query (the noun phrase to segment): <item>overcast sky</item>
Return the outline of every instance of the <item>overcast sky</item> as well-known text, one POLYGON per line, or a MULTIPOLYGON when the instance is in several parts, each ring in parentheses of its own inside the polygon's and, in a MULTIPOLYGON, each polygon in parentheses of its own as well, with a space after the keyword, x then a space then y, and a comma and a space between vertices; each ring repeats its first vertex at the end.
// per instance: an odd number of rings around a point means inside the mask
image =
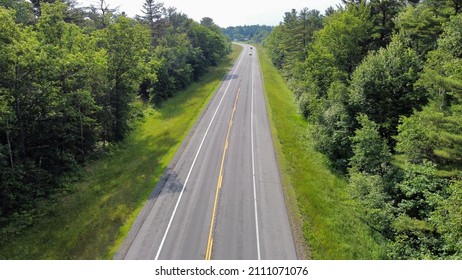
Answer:
MULTIPOLYGON (((312 9, 316 9, 323 13, 330 6, 334 7, 342 1, 338 0, 232 0, 228 1, 220 0, 162 0, 166 7, 175 7, 180 11, 197 21, 205 17, 210 17, 221 27, 258 24, 263 25, 277 25, 281 22, 285 12, 289 11, 293 8, 299 10, 304 7, 312 9)), ((141 13, 142 5, 146 0, 105 0, 110 7, 119 7, 120 12, 124 11, 130 16, 134 16, 141 13)), ((78 0, 82 5, 86 5, 98 3, 98 0, 78 0)))

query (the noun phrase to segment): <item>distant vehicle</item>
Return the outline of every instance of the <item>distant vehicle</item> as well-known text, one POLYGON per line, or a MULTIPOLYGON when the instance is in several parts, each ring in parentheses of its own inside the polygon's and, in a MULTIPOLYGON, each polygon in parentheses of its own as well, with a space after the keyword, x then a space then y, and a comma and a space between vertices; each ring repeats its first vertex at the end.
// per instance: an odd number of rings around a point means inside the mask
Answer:
POLYGON ((253 49, 252 45, 250 48, 251 49, 253 49))
POLYGON ((249 53, 250 57, 252 54, 253 53, 249 53))

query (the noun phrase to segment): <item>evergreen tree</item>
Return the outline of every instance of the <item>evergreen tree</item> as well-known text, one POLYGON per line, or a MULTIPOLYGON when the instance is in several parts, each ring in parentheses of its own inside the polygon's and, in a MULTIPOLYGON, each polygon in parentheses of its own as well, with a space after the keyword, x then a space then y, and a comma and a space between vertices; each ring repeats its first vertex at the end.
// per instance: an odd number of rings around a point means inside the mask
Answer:
POLYGON ((146 0, 143 4, 143 9, 142 11, 144 15, 142 17, 149 25, 151 32, 152 40, 152 44, 155 45, 157 44, 159 39, 162 35, 163 24, 161 20, 166 11, 165 12, 164 4, 160 2, 157 2, 153 0, 146 0))

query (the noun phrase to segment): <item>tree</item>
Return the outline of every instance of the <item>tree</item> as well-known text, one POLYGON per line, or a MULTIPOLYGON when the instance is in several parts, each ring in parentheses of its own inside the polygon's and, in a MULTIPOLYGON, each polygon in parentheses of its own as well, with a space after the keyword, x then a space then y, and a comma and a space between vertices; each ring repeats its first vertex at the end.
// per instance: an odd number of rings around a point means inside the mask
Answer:
POLYGON ((274 29, 270 35, 266 43, 269 51, 270 57, 273 61, 280 60, 276 64, 278 68, 284 68, 284 74, 291 77, 294 64, 301 63, 306 59, 308 46, 313 40, 314 33, 322 27, 322 17, 319 11, 315 10, 311 10, 307 8, 304 8, 299 11, 294 9, 289 12, 286 12, 283 21, 280 26, 274 29))
POLYGON ((393 238, 392 224, 394 219, 393 212, 393 208, 389 194, 386 191, 387 187, 384 179, 379 175, 373 175, 363 172, 355 172, 350 173, 349 184, 349 191, 356 202, 358 202, 358 208, 360 217, 370 228, 388 238, 393 238))
POLYGON ((40 17, 41 15, 41 7, 43 3, 54 3, 57 1, 55 0, 30 0, 30 1, 33 5, 34 11, 37 17, 40 17))
POLYGON ((362 3, 357 7, 349 7, 344 11, 340 11, 325 19, 324 27, 316 36, 316 42, 313 48, 315 48, 319 45, 323 46, 325 51, 333 55, 335 66, 340 70, 345 72, 351 74, 355 68, 370 49, 370 42, 372 35, 372 23, 370 17, 370 8, 366 5, 362 3))
POLYGON ((434 99, 439 101, 442 107, 450 106, 454 101, 458 102, 462 100, 462 84, 460 83, 462 66, 462 48, 459 46, 462 41, 462 29, 459 27, 462 22, 462 16, 460 15, 452 18, 444 27, 444 32, 438 40, 438 49, 430 53, 424 69, 424 72, 419 84, 428 90, 434 99))
POLYGON ((431 220, 433 215, 442 199, 444 190, 448 185, 447 180, 439 178, 436 174, 436 169, 434 164, 427 162, 420 164, 407 164, 403 166, 403 179, 395 187, 394 199, 395 215, 396 217, 392 226, 395 233, 390 248, 390 257, 393 259, 431 259, 440 258, 444 253, 444 244, 441 235, 437 230, 434 224, 431 220))
POLYGON ((385 49, 380 50, 376 53, 370 54, 356 69, 352 77, 349 102, 354 112, 366 114, 372 120, 381 126, 381 133, 389 140, 395 135, 400 116, 409 116, 416 109, 420 108, 427 102, 427 96, 422 89, 415 89, 413 86, 419 78, 419 73, 421 70, 420 62, 415 52, 406 48, 399 40, 393 40, 391 44, 385 49))
POLYGON ((58 154, 54 158, 60 158, 59 154, 68 154, 67 159, 72 158, 79 162, 83 162, 86 154, 94 150, 96 144, 100 137, 100 128, 97 118, 101 108, 96 104, 97 100, 103 93, 106 85, 105 76, 107 75, 106 58, 102 51, 98 51, 95 42, 77 26, 64 21, 67 13, 65 5, 56 3, 57 4, 44 6, 43 14, 38 23, 38 34, 47 52, 49 63, 53 66, 49 68, 48 79, 56 81, 55 88, 58 95, 53 107, 56 112, 47 122, 55 124, 53 129, 44 134, 57 141, 57 147, 54 147, 58 154))
POLYGON ((459 14, 462 10, 462 1, 460 0, 427 0, 426 2, 431 8, 440 13, 446 13, 455 15, 459 14), (448 10, 450 11, 445 11, 448 10))
POLYGON ((44 143, 40 141, 43 129, 43 120, 48 116, 50 111, 49 107, 54 101, 52 92, 49 88, 50 84, 46 82, 47 72, 47 57, 37 38, 35 31, 31 28, 20 29, 15 23, 10 11, 0 8, 0 47, 2 51, 0 55, 0 99, 2 104, 0 132, 0 153, 1 177, 2 181, 0 193, 1 206, 0 211, 5 217, 18 213, 25 209, 34 209, 37 200, 46 196, 54 190, 55 184, 50 171, 46 169, 47 158, 42 157, 44 143))
POLYGON ((404 4, 402 0, 371 0, 370 3, 371 9, 371 13, 374 18, 374 25, 378 30, 380 37, 378 41, 378 47, 384 47, 391 42, 391 36, 395 26, 394 20, 393 20, 402 8, 404 4))
POLYGON ((286 12, 284 18, 282 27, 283 29, 283 35, 280 48, 281 47, 285 53, 285 59, 284 63, 287 67, 286 70, 290 76, 290 69, 292 65, 298 62, 303 62, 306 58, 308 45, 313 39, 314 32, 322 27, 322 18, 318 10, 311 10, 307 8, 303 8, 299 12, 294 9, 290 12, 286 12))
POLYGON ((205 27, 201 25, 192 24, 188 33, 188 37, 190 38, 193 47, 200 48, 203 54, 208 65, 207 66, 213 65, 214 66, 218 64, 219 58, 223 57, 229 50, 229 44, 225 37, 221 33, 221 31, 216 32, 216 29, 212 29, 205 27))
POLYGON ((32 4, 19 0, 0 0, 0 188, 0 239, 4 240, 34 222, 37 214, 44 211, 42 203, 61 193, 74 173, 89 157, 112 143, 122 140, 133 126, 134 119, 142 114, 134 104, 137 92, 144 90, 144 97, 157 95, 164 96, 165 92, 154 92, 155 85, 162 85, 171 96, 178 90, 185 87, 205 72, 207 67, 216 63, 229 49, 228 41, 221 33, 176 13, 174 9, 166 9, 163 20, 168 26, 158 38, 159 44, 156 48, 151 45, 150 29, 146 23, 115 14, 103 0, 99 1, 99 7, 93 6, 85 19, 73 0, 53 1, 32 1, 39 16, 28 19, 32 12, 32 4))
POLYGON ((44 53, 40 49, 36 35, 31 29, 27 29, 22 32, 15 24, 13 18, 9 13, 1 9, 2 42, 6 45, 2 46, 1 62, 1 76, 0 83, 1 93, 5 96, 5 100, 13 111, 15 122, 15 136, 14 146, 17 147, 19 159, 25 160, 27 151, 27 133, 30 129, 28 123, 34 119, 32 111, 39 105, 37 99, 43 96, 35 95, 35 99, 29 97, 40 85, 34 84, 42 77, 40 69, 45 61, 44 53))
POLYGON ((309 81, 311 90, 306 93, 313 99, 317 99, 326 95, 331 83, 337 79, 346 81, 356 67, 367 53, 370 47, 369 44, 372 36, 371 32, 372 28, 369 8, 362 3, 359 7, 353 6, 345 10, 341 10, 324 19, 324 27, 315 35, 314 42, 309 46, 307 58, 305 62, 306 70, 306 79, 309 81))
POLYGON ((152 44, 155 45, 157 44, 159 39, 163 34, 162 28, 165 23, 161 22, 161 20, 166 11, 163 3, 159 2, 156 3, 154 0, 145 0, 142 11, 144 15, 142 18, 149 24, 151 32, 152 40, 152 44))
POLYGON ((160 105, 163 101, 172 96, 179 90, 184 88, 204 74, 209 66, 216 65, 221 57, 228 53, 230 46, 229 41, 222 33, 220 28, 214 24, 212 18, 204 18, 201 25, 187 17, 185 14, 179 13, 174 9, 168 9, 166 12, 166 19, 168 26, 165 33, 158 41, 152 53, 154 60, 158 61, 156 68, 158 79, 150 84, 143 87, 150 87, 150 99, 156 105, 160 105))
POLYGON ((443 247, 446 257, 452 259, 460 259, 462 256, 462 218, 461 214, 462 206, 462 181, 460 180, 454 180, 451 184, 448 191, 449 195, 447 199, 440 200, 436 210, 432 216, 432 220, 436 224, 438 232, 441 233, 445 242, 443 247))
POLYGON ((444 32, 438 41, 438 49, 429 53, 422 75, 417 85, 427 91, 433 102, 421 112, 417 112, 411 118, 403 120, 403 124, 399 127, 400 133, 397 138, 399 143, 399 151, 412 160, 425 158, 444 166, 461 163, 462 147, 462 139, 460 135, 461 126, 459 120, 462 116, 461 108, 462 92, 462 86, 460 82, 462 70, 462 53, 459 45, 462 41, 462 32, 460 28, 461 16, 459 15, 452 18, 444 27, 444 32), (416 136, 421 140, 415 141, 416 136))
POLYGON ((243 26, 231 26, 226 28, 222 28, 222 32, 231 40, 242 41, 247 41, 247 40, 261 44, 262 44, 267 37, 271 32, 274 28, 272 26, 262 25, 247 25, 243 26))
POLYGON ((30 25, 36 22, 35 16, 33 11, 33 7, 31 2, 24 0, 0 0, 0 6, 2 6, 6 8, 10 8, 16 11, 15 19, 17 23, 22 23, 26 25, 30 25))
POLYGON ((398 35, 405 44, 407 46, 411 47, 420 56, 425 57, 429 51, 436 49, 437 45, 437 40, 442 31, 442 24, 445 20, 444 18, 438 15, 431 9, 427 6, 422 4, 417 6, 408 6, 395 18, 396 27, 398 31, 398 35))
POLYGON ((446 52, 450 54, 456 58, 462 58, 462 47, 460 43, 462 40, 462 16, 458 15, 451 18, 451 20, 444 25, 444 31, 438 40, 438 46, 441 51, 446 52))
POLYGON ((352 155, 351 152, 351 138, 353 130, 352 126, 353 122, 348 111, 348 86, 339 81, 335 81, 331 85, 328 92, 328 96, 326 100, 323 104, 322 113, 317 116, 316 123, 314 126, 315 130, 313 137, 315 148, 327 155, 336 170, 346 171, 348 161, 352 155))
POLYGON ((153 91, 151 97, 151 99, 155 105, 160 105, 160 103, 174 95, 178 90, 183 89, 190 83, 193 81, 193 69, 189 61, 193 53, 193 48, 186 34, 171 34, 171 35, 164 37, 154 51, 154 57, 160 62, 158 65, 157 74, 159 78, 157 82, 153 84, 153 91))
POLYGON ((215 31, 216 32, 221 32, 221 31, 218 25, 216 25, 213 19, 209 17, 205 17, 201 19, 200 23, 201 25, 206 27, 210 29, 215 31))
POLYGON ((281 46, 284 34, 283 33, 283 29, 282 25, 280 25, 275 27, 271 33, 270 33, 265 42, 265 46, 267 50, 268 55, 274 65, 280 70, 283 66, 285 58, 285 53, 281 46))
POLYGON ((95 4, 91 5, 88 9, 87 15, 92 22, 92 31, 95 27, 95 29, 103 29, 109 26, 111 18, 113 18, 116 13, 118 9, 119 8, 111 8, 109 4, 107 4, 105 0, 98 0, 95 4))
POLYGON ((425 107, 421 112, 417 112, 409 117, 402 117, 401 122, 398 126, 398 133, 395 139, 397 140, 396 151, 401 154, 405 155, 406 159, 410 162, 416 164, 421 163, 425 160, 434 162, 434 155, 433 151, 437 143, 435 142, 437 133, 437 128, 433 122, 441 117, 434 115, 439 114, 430 109, 430 107, 425 107))
POLYGON ((460 14, 458 13, 462 12, 462 1, 460 0, 452 0, 450 1, 449 2, 452 7, 453 7, 455 15, 456 14, 460 14))
POLYGON ((453 164, 460 164, 462 157, 462 138, 460 134, 462 126, 458 120, 462 117, 462 105, 453 106, 449 111, 442 111, 437 108, 434 103, 430 105, 424 108, 421 112, 417 112, 409 118, 404 118, 398 128, 399 133, 396 138, 397 140, 397 152, 402 153, 408 161, 418 163, 424 160, 431 161, 440 165, 441 167, 453 164))
POLYGON ((388 172, 391 160, 391 154, 385 139, 382 138, 379 133, 379 126, 368 118, 366 115, 361 115, 357 118, 361 128, 356 130, 355 134, 352 138, 352 147, 353 155, 350 160, 351 172, 358 173, 356 172, 361 172, 373 175, 379 175, 383 176, 388 172))
POLYGON ((18 38, 19 31, 13 21, 12 13, 0 7, 0 47, 3 51, 0 55, 0 131, 4 132, 4 136, 6 136, 6 144, 4 141, 0 142, 1 146, 0 147, 3 151, 3 155, 0 153, 0 159, 8 157, 9 167, 14 169, 14 158, 12 148, 11 130, 13 125, 11 120, 13 115, 10 106, 12 97, 10 92, 7 90, 9 77, 8 76, 14 63, 15 49, 15 38, 18 38))
POLYGON ((129 121, 131 117, 130 104, 134 100, 135 94, 144 77, 153 73, 151 69, 146 69, 146 63, 150 44, 149 39, 148 30, 134 21, 123 16, 116 18, 115 22, 106 28, 102 38, 102 42, 107 53, 108 68, 109 91, 105 106, 109 106, 111 121, 105 124, 109 140, 121 141, 129 130, 129 121))

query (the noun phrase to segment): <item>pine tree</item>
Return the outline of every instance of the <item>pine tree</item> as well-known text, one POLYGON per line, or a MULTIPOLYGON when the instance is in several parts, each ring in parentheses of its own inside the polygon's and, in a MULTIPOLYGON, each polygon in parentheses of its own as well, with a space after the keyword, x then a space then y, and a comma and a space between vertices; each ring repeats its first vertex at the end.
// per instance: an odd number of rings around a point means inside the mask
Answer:
POLYGON ((152 40, 152 45, 157 45, 159 39, 162 35, 162 24, 161 20, 163 15, 165 12, 164 4, 160 2, 156 2, 153 0, 145 0, 145 3, 143 4, 143 8, 142 12, 144 13, 143 19, 149 24, 151 32, 152 40))

